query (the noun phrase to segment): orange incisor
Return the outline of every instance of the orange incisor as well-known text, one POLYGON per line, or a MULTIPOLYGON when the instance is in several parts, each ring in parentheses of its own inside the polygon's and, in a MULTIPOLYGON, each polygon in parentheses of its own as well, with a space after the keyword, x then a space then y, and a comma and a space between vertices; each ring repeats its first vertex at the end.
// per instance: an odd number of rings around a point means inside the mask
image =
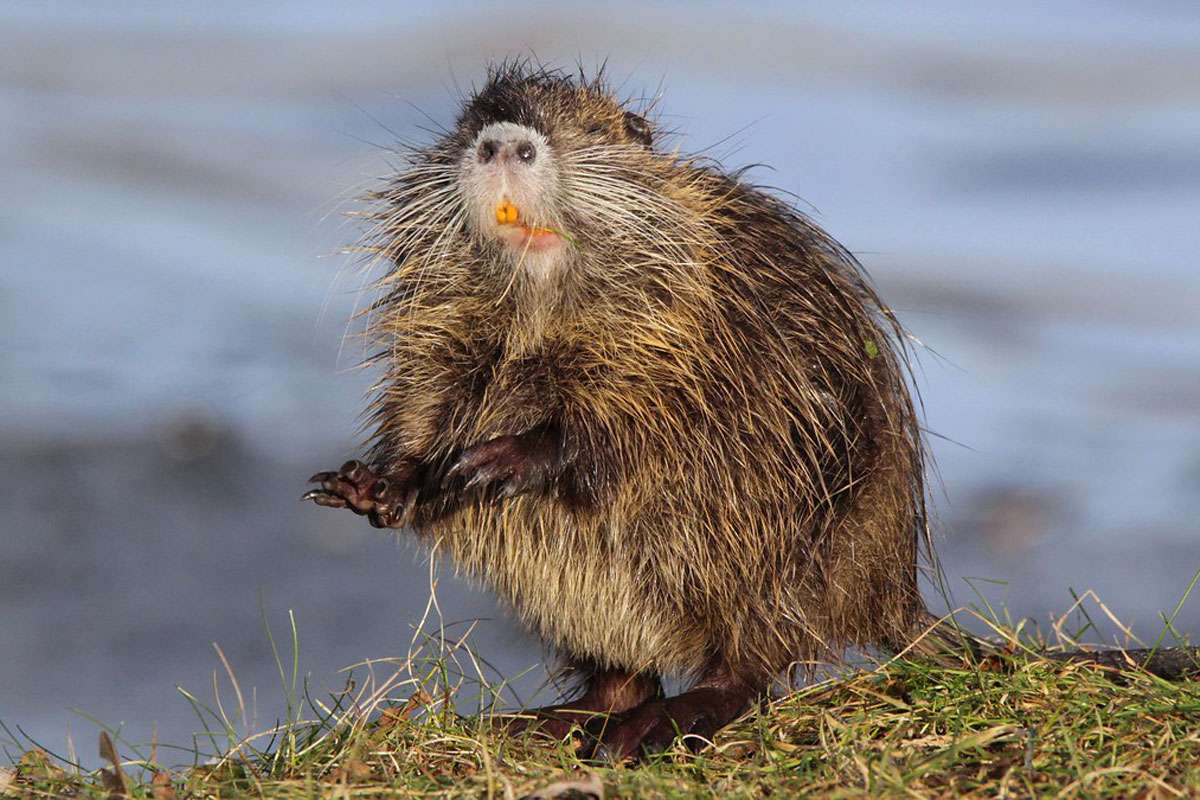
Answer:
POLYGON ((516 205, 506 199, 498 203, 495 210, 497 222, 501 225, 520 225, 529 235, 557 235, 574 242, 572 238, 563 232, 554 228, 544 227, 528 227, 520 222, 520 213, 516 205))
POLYGON ((502 200, 496 207, 496 218, 498 223, 502 225, 509 224, 516 224, 519 219, 519 213, 518 209, 513 203, 508 200, 502 200))

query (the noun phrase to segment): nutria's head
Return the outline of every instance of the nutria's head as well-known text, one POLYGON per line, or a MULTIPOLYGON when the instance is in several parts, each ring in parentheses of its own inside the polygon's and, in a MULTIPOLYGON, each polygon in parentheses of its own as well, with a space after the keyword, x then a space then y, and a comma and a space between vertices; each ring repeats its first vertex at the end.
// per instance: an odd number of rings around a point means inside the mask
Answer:
POLYGON ((674 155, 655 151, 656 131, 643 112, 618 99, 599 77, 590 79, 519 62, 492 67, 486 85, 466 99, 454 128, 431 146, 411 152, 408 167, 381 196, 388 205, 377 218, 383 223, 375 232, 384 254, 403 271, 405 262, 417 259, 426 271, 447 258, 515 271, 539 279, 595 264, 679 246, 680 237, 663 237, 663 228, 678 229, 670 217, 686 218, 686 213, 663 194, 664 173, 677 163, 674 155))
POLYGON ((558 73, 507 67, 493 72, 487 85, 468 102, 458 121, 460 185, 475 234, 499 241, 509 254, 533 262, 542 270, 563 256, 574 240, 572 230, 586 225, 603 198, 602 173, 594 169, 597 165, 643 157, 654 139, 646 118, 620 105, 598 81, 578 82, 558 73))

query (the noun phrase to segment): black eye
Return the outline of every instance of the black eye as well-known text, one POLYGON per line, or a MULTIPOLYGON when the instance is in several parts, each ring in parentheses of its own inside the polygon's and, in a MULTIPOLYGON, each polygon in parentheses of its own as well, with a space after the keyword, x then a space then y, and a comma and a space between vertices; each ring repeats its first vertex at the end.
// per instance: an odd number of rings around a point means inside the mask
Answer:
POLYGON ((635 140, 648 147, 652 145, 652 136, 649 123, 642 117, 632 112, 626 112, 624 116, 624 122, 626 130, 629 136, 635 140))
POLYGON ((521 161, 527 163, 532 163, 536 156, 536 148, 530 141, 523 141, 516 147, 516 154, 521 161))

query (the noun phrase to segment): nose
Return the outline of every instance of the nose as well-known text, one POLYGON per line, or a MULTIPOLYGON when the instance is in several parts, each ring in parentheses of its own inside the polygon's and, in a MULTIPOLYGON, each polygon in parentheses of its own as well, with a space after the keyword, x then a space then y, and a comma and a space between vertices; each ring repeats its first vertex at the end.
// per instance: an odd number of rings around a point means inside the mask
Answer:
POLYGON ((478 144, 477 155, 479 162, 486 164, 498 157, 504 160, 514 156, 520 163, 531 164, 536 160, 537 150, 534 144, 528 140, 524 140, 502 142, 495 139, 487 139, 478 144))

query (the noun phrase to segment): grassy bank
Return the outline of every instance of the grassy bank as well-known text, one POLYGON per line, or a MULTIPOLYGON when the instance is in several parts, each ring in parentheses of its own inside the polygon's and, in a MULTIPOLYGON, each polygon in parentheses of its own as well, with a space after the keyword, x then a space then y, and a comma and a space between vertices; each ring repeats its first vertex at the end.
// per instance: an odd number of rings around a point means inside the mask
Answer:
POLYGON ((139 749, 118 739, 101 755, 122 765, 84 773, 37 749, 29 749, 0 774, 2 791, 25 797, 275 797, 522 797, 561 780, 580 781, 612 797, 967 796, 1200 797, 1200 683, 1170 684, 1141 672, 1117 673, 1083 665, 1053 663, 1012 656, 947 668, 900 659, 814 684, 755 709, 695 754, 681 746, 638 767, 598 767, 580 762, 573 743, 500 734, 485 715, 459 716, 465 700, 486 708, 495 691, 473 679, 472 656, 459 645, 439 645, 435 657, 417 653, 401 662, 376 662, 365 671, 375 675, 324 701, 307 696, 295 665, 280 665, 292 718, 271 731, 248 736, 241 729, 240 691, 230 672, 227 698, 208 705, 191 696, 206 729, 187 765, 168 769, 180 752, 159 746, 139 749))

